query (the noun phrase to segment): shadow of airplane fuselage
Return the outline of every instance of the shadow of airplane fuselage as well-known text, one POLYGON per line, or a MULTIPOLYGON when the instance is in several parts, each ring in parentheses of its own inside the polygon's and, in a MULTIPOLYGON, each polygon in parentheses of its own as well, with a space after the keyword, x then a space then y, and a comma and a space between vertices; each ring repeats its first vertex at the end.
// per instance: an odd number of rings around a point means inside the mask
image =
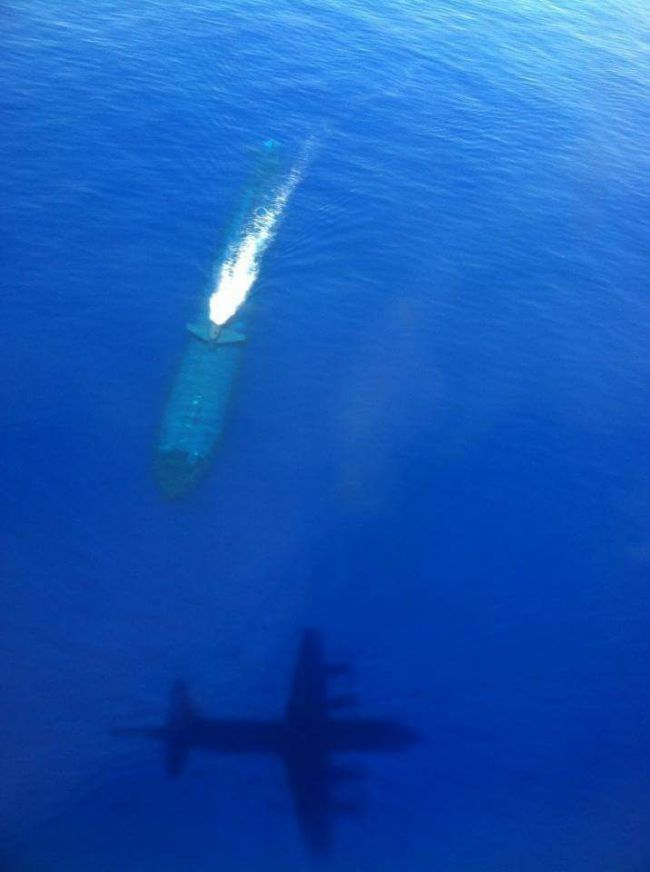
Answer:
POLYGON ((191 703, 186 684, 180 680, 173 685, 167 721, 165 726, 115 729, 113 735, 147 737, 164 743, 167 773, 171 776, 180 775, 190 750, 202 750, 228 754, 267 754, 279 757, 284 763, 298 821, 308 847, 316 855, 326 854, 330 848, 334 817, 339 813, 354 810, 351 806, 337 800, 333 792, 339 783, 357 778, 358 772, 335 765, 332 757, 339 752, 395 752, 411 746, 421 738, 414 731, 394 721, 363 718, 333 718, 332 711, 353 702, 349 697, 328 697, 327 686, 330 678, 347 671, 347 667, 329 665, 324 662, 321 635, 310 629, 303 635, 285 715, 282 720, 217 719, 207 718, 197 713, 191 703))

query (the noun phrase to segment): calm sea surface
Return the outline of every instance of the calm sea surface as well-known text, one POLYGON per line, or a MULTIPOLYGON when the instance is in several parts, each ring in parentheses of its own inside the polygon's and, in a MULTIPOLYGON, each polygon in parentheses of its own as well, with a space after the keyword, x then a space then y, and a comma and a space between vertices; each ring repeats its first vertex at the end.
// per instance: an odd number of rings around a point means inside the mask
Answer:
POLYGON ((2 495, 0 851, 3 872, 146 872, 304 870, 310 867, 279 760, 194 754, 180 780, 168 780, 155 744, 110 736, 113 727, 163 722, 171 681, 186 678, 198 707, 216 717, 281 717, 302 628, 320 628, 329 656, 355 666, 341 689, 358 694, 358 715, 397 719, 424 734, 425 742, 399 755, 363 757, 364 778, 342 791, 363 811, 338 820, 329 868, 344 872, 637 872, 650 868, 650 305, 650 7, 639 0, 183 0, 59 0, 8 0, 0 10, 0 211, 2 219, 2 495), (290 164, 310 142, 310 163, 286 207, 246 311, 249 338, 226 437, 207 479, 185 502, 165 503, 155 488, 151 461, 165 400, 224 233, 254 163, 253 150, 269 137, 279 141, 290 164))

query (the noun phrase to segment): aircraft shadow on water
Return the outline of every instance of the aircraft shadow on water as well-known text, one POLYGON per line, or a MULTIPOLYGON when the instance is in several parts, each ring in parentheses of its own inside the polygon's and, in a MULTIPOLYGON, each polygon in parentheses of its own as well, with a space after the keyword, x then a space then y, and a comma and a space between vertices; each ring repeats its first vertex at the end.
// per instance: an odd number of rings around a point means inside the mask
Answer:
POLYGON ((332 717, 335 711, 353 703, 353 697, 328 695, 328 680, 349 671, 349 666, 325 663, 321 633, 306 629, 302 638, 284 718, 280 720, 212 719, 197 713, 190 700, 186 684, 180 680, 172 687, 170 707, 166 724, 158 727, 121 728, 112 731, 112 735, 144 737, 160 741, 164 745, 166 770, 172 778, 180 774, 190 751, 194 749, 229 754, 269 754, 278 756, 284 763, 293 800, 296 816, 308 848, 314 855, 325 855, 331 847, 333 824, 337 814, 355 809, 338 800, 335 794, 338 785, 357 776, 354 771, 334 764, 336 753, 357 752, 396 752, 407 748, 421 739, 416 732, 394 721, 368 718, 332 717))

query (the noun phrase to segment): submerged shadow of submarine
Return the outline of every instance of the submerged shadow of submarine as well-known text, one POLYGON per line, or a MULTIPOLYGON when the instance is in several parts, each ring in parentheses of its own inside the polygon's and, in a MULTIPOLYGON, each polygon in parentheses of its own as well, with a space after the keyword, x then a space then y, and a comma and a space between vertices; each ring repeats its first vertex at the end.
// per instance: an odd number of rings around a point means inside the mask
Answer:
POLYGON ((207 318, 188 325, 189 341, 171 389, 163 417, 154 465, 155 478, 163 495, 171 499, 183 498, 192 490, 204 475, 223 432, 227 413, 241 359, 242 348, 247 338, 234 323, 219 328, 207 318))
POLYGON ((403 750, 422 740, 421 735, 398 722, 374 718, 332 717, 332 712, 355 703, 354 696, 332 696, 328 694, 329 679, 349 671, 349 666, 325 662, 321 633, 307 629, 302 636, 284 717, 276 720, 226 719, 208 718, 197 712, 190 699, 186 684, 180 680, 173 685, 166 724, 160 726, 113 729, 112 734, 118 736, 138 736, 159 741, 164 747, 166 772, 172 777, 180 775, 192 750, 199 750, 236 755, 248 753, 277 756, 283 762, 297 819, 307 847, 313 855, 324 855, 331 849, 333 824, 337 815, 358 810, 354 804, 341 802, 335 795, 335 788, 342 783, 357 779, 361 774, 359 770, 334 765, 334 754, 356 752, 395 752, 403 750))

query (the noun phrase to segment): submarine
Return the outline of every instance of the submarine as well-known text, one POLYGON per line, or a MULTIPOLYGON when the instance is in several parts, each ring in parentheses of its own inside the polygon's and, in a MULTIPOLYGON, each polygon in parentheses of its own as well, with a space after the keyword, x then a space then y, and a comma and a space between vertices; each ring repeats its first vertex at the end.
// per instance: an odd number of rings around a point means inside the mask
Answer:
POLYGON ((230 223, 221 254, 217 259, 211 295, 202 308, 198 318, 187 325, 187 344, 171 387, 164 410, 155 452, 154 473, 160 491, 167 499, 178 499, 187 496, 205 476, 215 452, 222 439, 246 341, 241 309, 256 278, 262 255, 273 237, 276 223, 298 179, 295 171, 283 177, 279 143, 268 139, 263 145, 253 177, 247 186, 234 219, 230 223))

